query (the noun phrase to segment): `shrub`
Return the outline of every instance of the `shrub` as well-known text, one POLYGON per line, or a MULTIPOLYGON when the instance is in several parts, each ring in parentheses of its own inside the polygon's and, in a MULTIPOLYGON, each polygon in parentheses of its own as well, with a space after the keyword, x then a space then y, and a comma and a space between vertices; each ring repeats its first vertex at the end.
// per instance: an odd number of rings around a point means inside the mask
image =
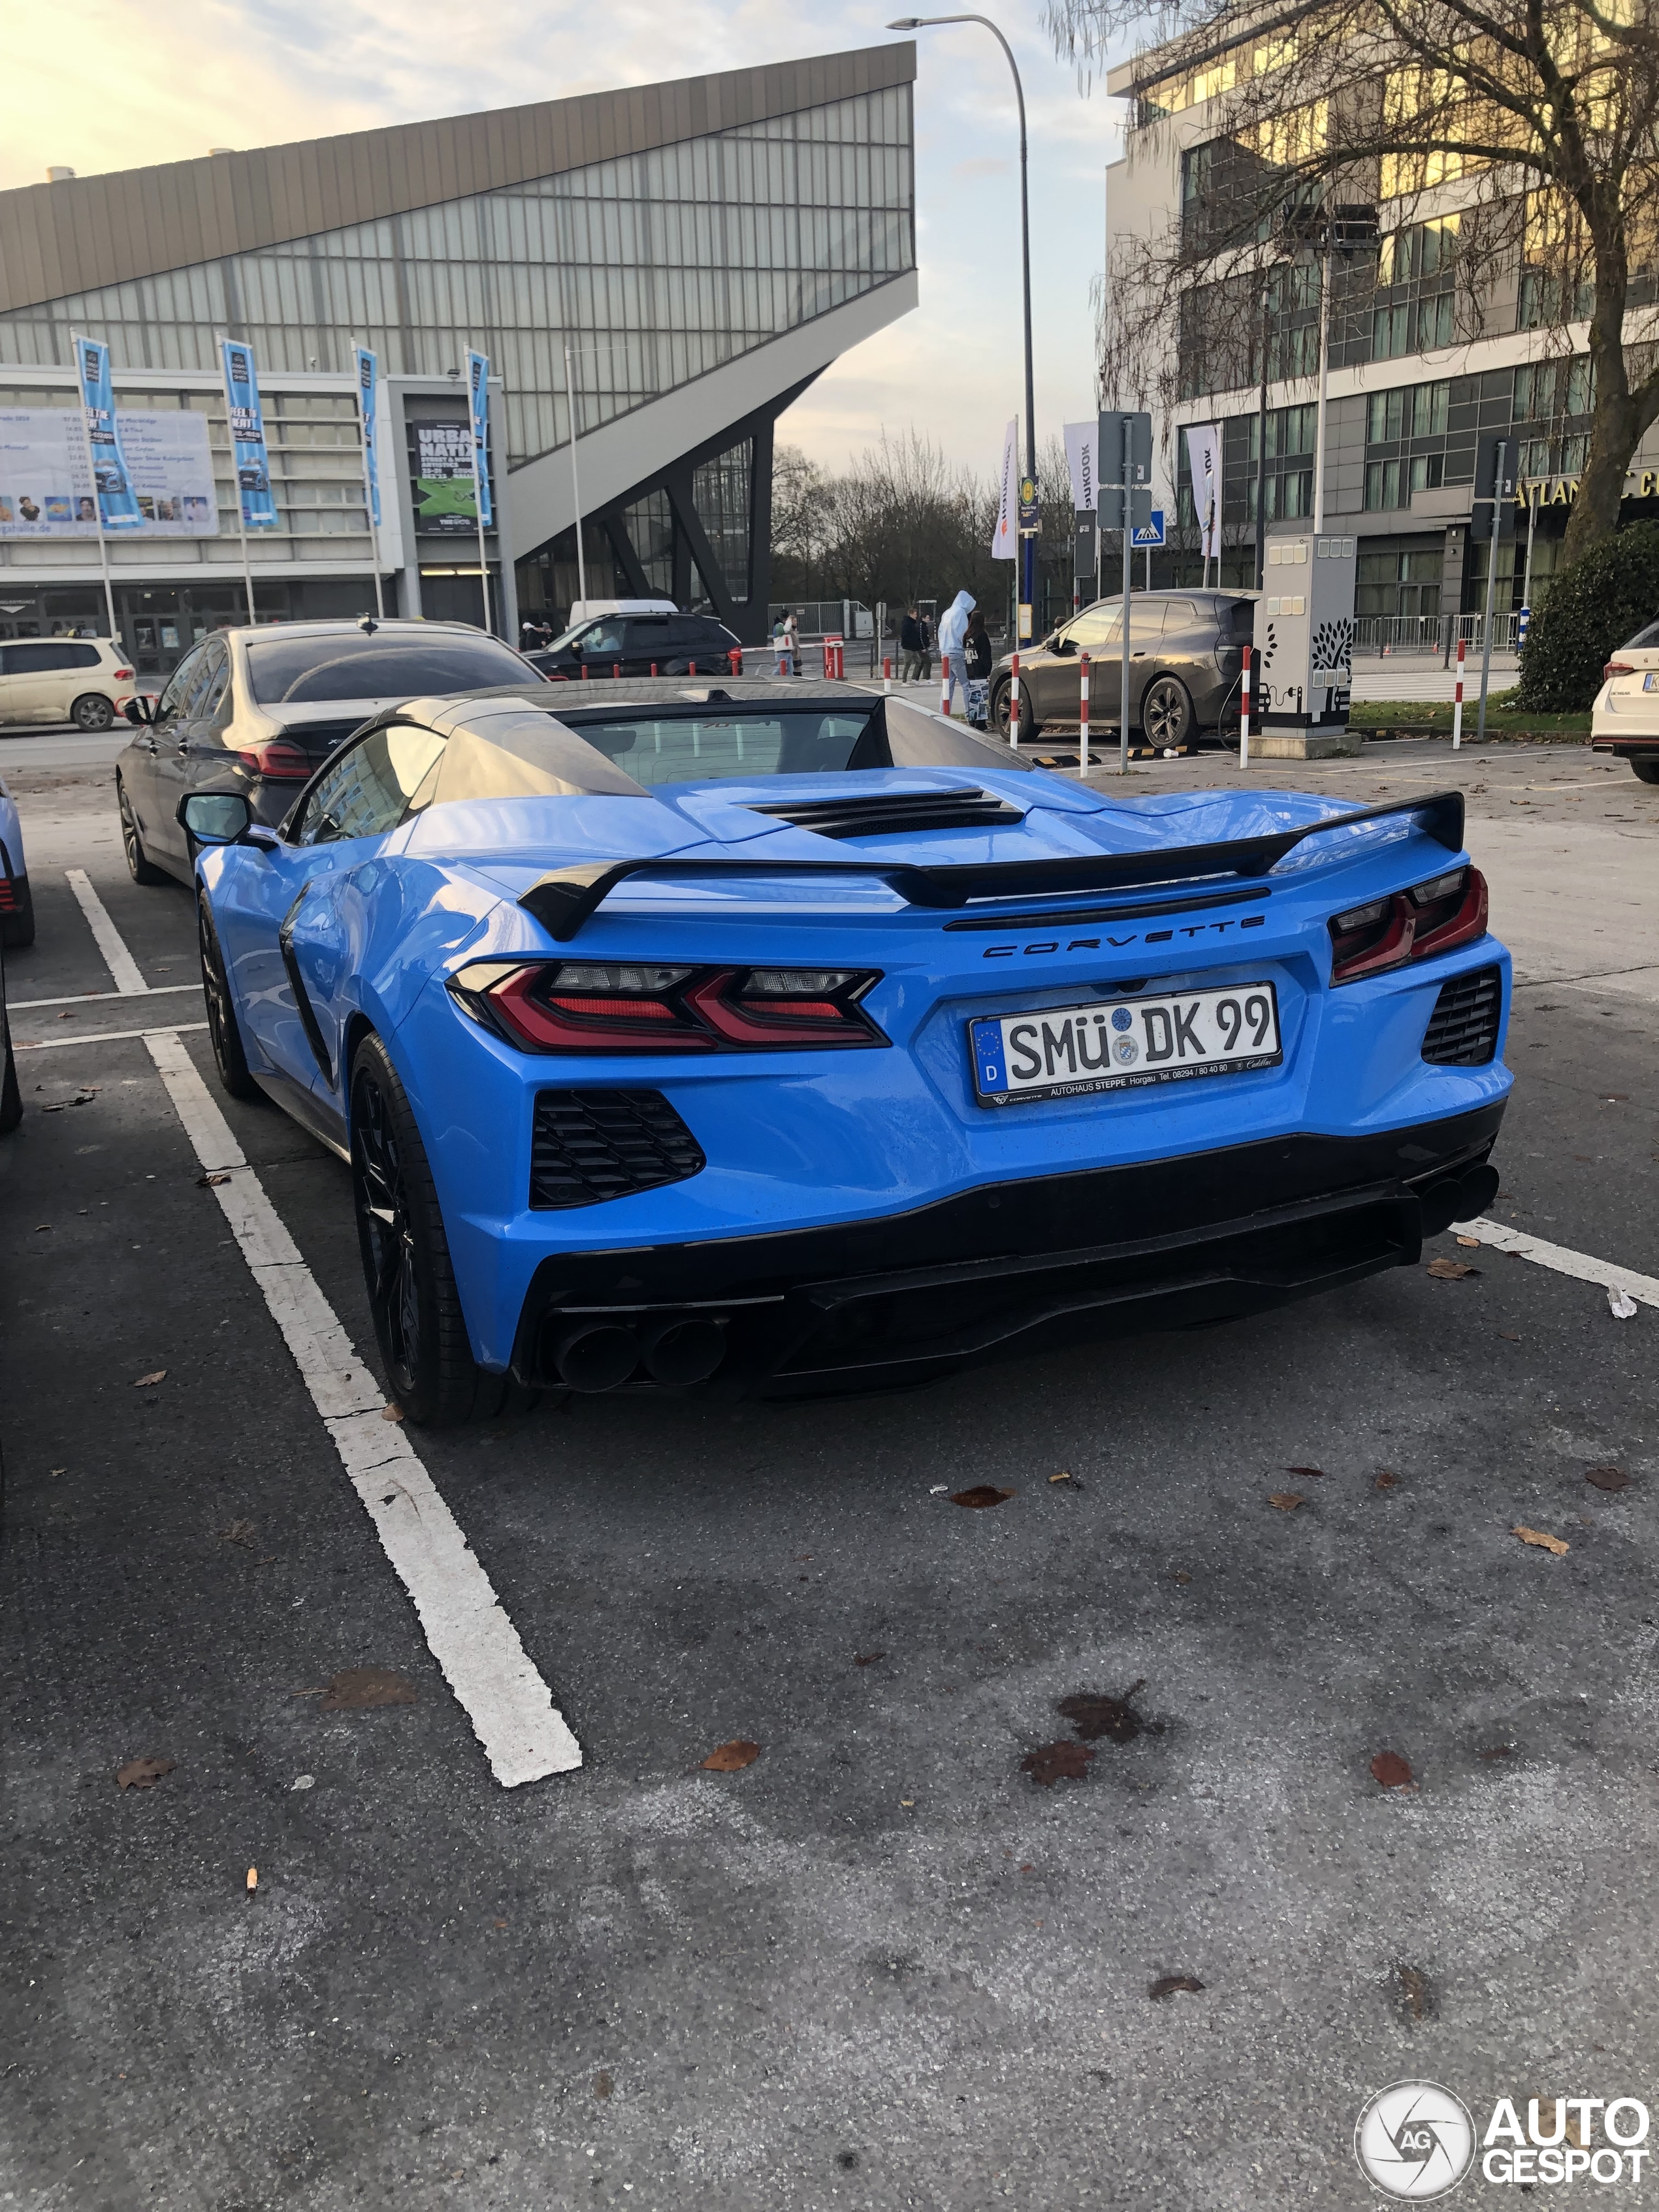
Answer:
POLYGON ((1589 708, 1601 682, 1601 668, 1618 647, 1659 617, 1659 523, 1644 522, 1618 531, 1556 577, 1545 604, 1532 618, 1520 663, 1519 704, 1535 712, 1577 712, 1589 708))

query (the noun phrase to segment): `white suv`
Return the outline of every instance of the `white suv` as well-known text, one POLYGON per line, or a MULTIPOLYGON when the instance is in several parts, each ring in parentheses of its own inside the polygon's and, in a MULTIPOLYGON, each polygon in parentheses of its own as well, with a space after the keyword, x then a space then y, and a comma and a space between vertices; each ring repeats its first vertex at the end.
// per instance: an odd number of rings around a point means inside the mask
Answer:
POLYGON ((0 723, 59 724, 70 722, 85 732, 110 729, 119 710, 135 694, 134 672, 121 645, 107 639, 64 638, 12 640, 0 645, 0 723))

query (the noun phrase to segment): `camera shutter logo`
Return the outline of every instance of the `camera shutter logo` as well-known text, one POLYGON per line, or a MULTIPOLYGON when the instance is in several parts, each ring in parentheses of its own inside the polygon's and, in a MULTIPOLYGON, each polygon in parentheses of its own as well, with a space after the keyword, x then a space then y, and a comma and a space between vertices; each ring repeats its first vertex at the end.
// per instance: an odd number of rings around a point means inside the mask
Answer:
POLYGON ((1365 2178, 1390 2197, 1402 2201, 1427 2202, 1451 2190, 1465 2177, 1475 2156, 1476 2134, 1473 2118, 1462 2100, 1437 2083, 1406 2080, 1375 2093, 1361 2112, 1353 2136, 1356 2159, 1365 2178))

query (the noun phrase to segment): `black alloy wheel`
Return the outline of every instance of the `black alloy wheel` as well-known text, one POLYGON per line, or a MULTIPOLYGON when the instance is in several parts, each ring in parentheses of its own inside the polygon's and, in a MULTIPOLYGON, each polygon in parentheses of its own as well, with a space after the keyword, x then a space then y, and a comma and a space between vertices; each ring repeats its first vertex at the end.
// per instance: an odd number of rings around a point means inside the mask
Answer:
POLYGON ((86 694, 74 701, 70 711, 70 720, 78 729, 90 732, 106 731, 112 726, 114 718, 113 704, 106 696, 98 694, 86 694))
POLYGON ((118 779, 118 801, 123 846, 130 874, 134 883, 145 887, 158 885, 169 881, 166 872, 146 857, 125 785, 118 779))
POLYGON ((1195 733, 1195 719, 1191 700, 1184 686, 1175 678, 1165 676, 1155 679, 1143 696, 1141 720, 1144 734, 1156 751, 1185 751, 1192 743, 1195 733))
POLYGON ((407 1096, 381 1041, 370 1032, 353 1054, 350 1087, 351 1162, 353 1192, 365 1279, 380 1351, 392 1394, 410 1421, 434 1427, 495 1416, 513 1402, 531 1403, 529 1394, 516 1392, 510 1377, 481 1370, 473 1358, 429 1163, 407 1096))
POLYGON ((198 894, 198 939, 204 1003, 216 1070, 222 1089, 234 1098, 247 1100, 263 1096, 250 1072, 240 1035, 222 951, 205 896, 198 894))
MULTIPOLYGON (((1012 681, 1005 678, 994 689, 990 703, 989 725, 992 733, 1006 741, 1008 738, 1011 708, 1012 681)), ((1037 734, 1037 726, 1031 708, 1029 689, 1022 684, 1018 736, 1021 744, 1033 741, 1037 734)))

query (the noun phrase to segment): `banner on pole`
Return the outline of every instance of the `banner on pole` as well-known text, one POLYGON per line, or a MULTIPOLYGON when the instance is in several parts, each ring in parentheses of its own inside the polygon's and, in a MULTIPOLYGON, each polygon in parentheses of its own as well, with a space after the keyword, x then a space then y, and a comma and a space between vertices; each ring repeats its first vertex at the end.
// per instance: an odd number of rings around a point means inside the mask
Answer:
POLYGON ((1097 435, 1097 420, 1063 425, 1064 443, 1072 485, 1073 509, 1079 514, 1097 512, 1097 504, 1096 453, 1097 435))
POLYGON ((1010 419, 1006 429, 1000 472, 999 511, 990 551, 992 559, 1016 559, 1018 548, 1018 506, 1019 477, 1018 453, 1018 416, 1010 419))
POLYGON ((1219 557, 1221 539, 1222 440, 1218 424, 1188 426, 1185 431, 1195 511, 1201 532, 1201 554, 1205 560, 1219 557))
POLYGON ((105 343, 76 336, 74 346, 90 453, 94 492, 106 532, 134 530, 143 526, 144 518, 135 492, 118 433, 113 399, 108 345, 105 343))
POLYGON ((468 352, 468 370, 479 526, 487 529, 494 526, 489 471, 488 396, 489 358, 475 351, 468 352))
POLYGON ((354 350, 358 380, 367 494, 373 526, 377 530, 381 526, 381 507, 376 439, 378 364, 374 352, 360 346, 354 350))
POLYGON ((270 480, 268 455, 252 350, 245 343, 226 339, 222 349, 234 460, 243 525, 249 529, 276 528, 280 520, 270 480))

